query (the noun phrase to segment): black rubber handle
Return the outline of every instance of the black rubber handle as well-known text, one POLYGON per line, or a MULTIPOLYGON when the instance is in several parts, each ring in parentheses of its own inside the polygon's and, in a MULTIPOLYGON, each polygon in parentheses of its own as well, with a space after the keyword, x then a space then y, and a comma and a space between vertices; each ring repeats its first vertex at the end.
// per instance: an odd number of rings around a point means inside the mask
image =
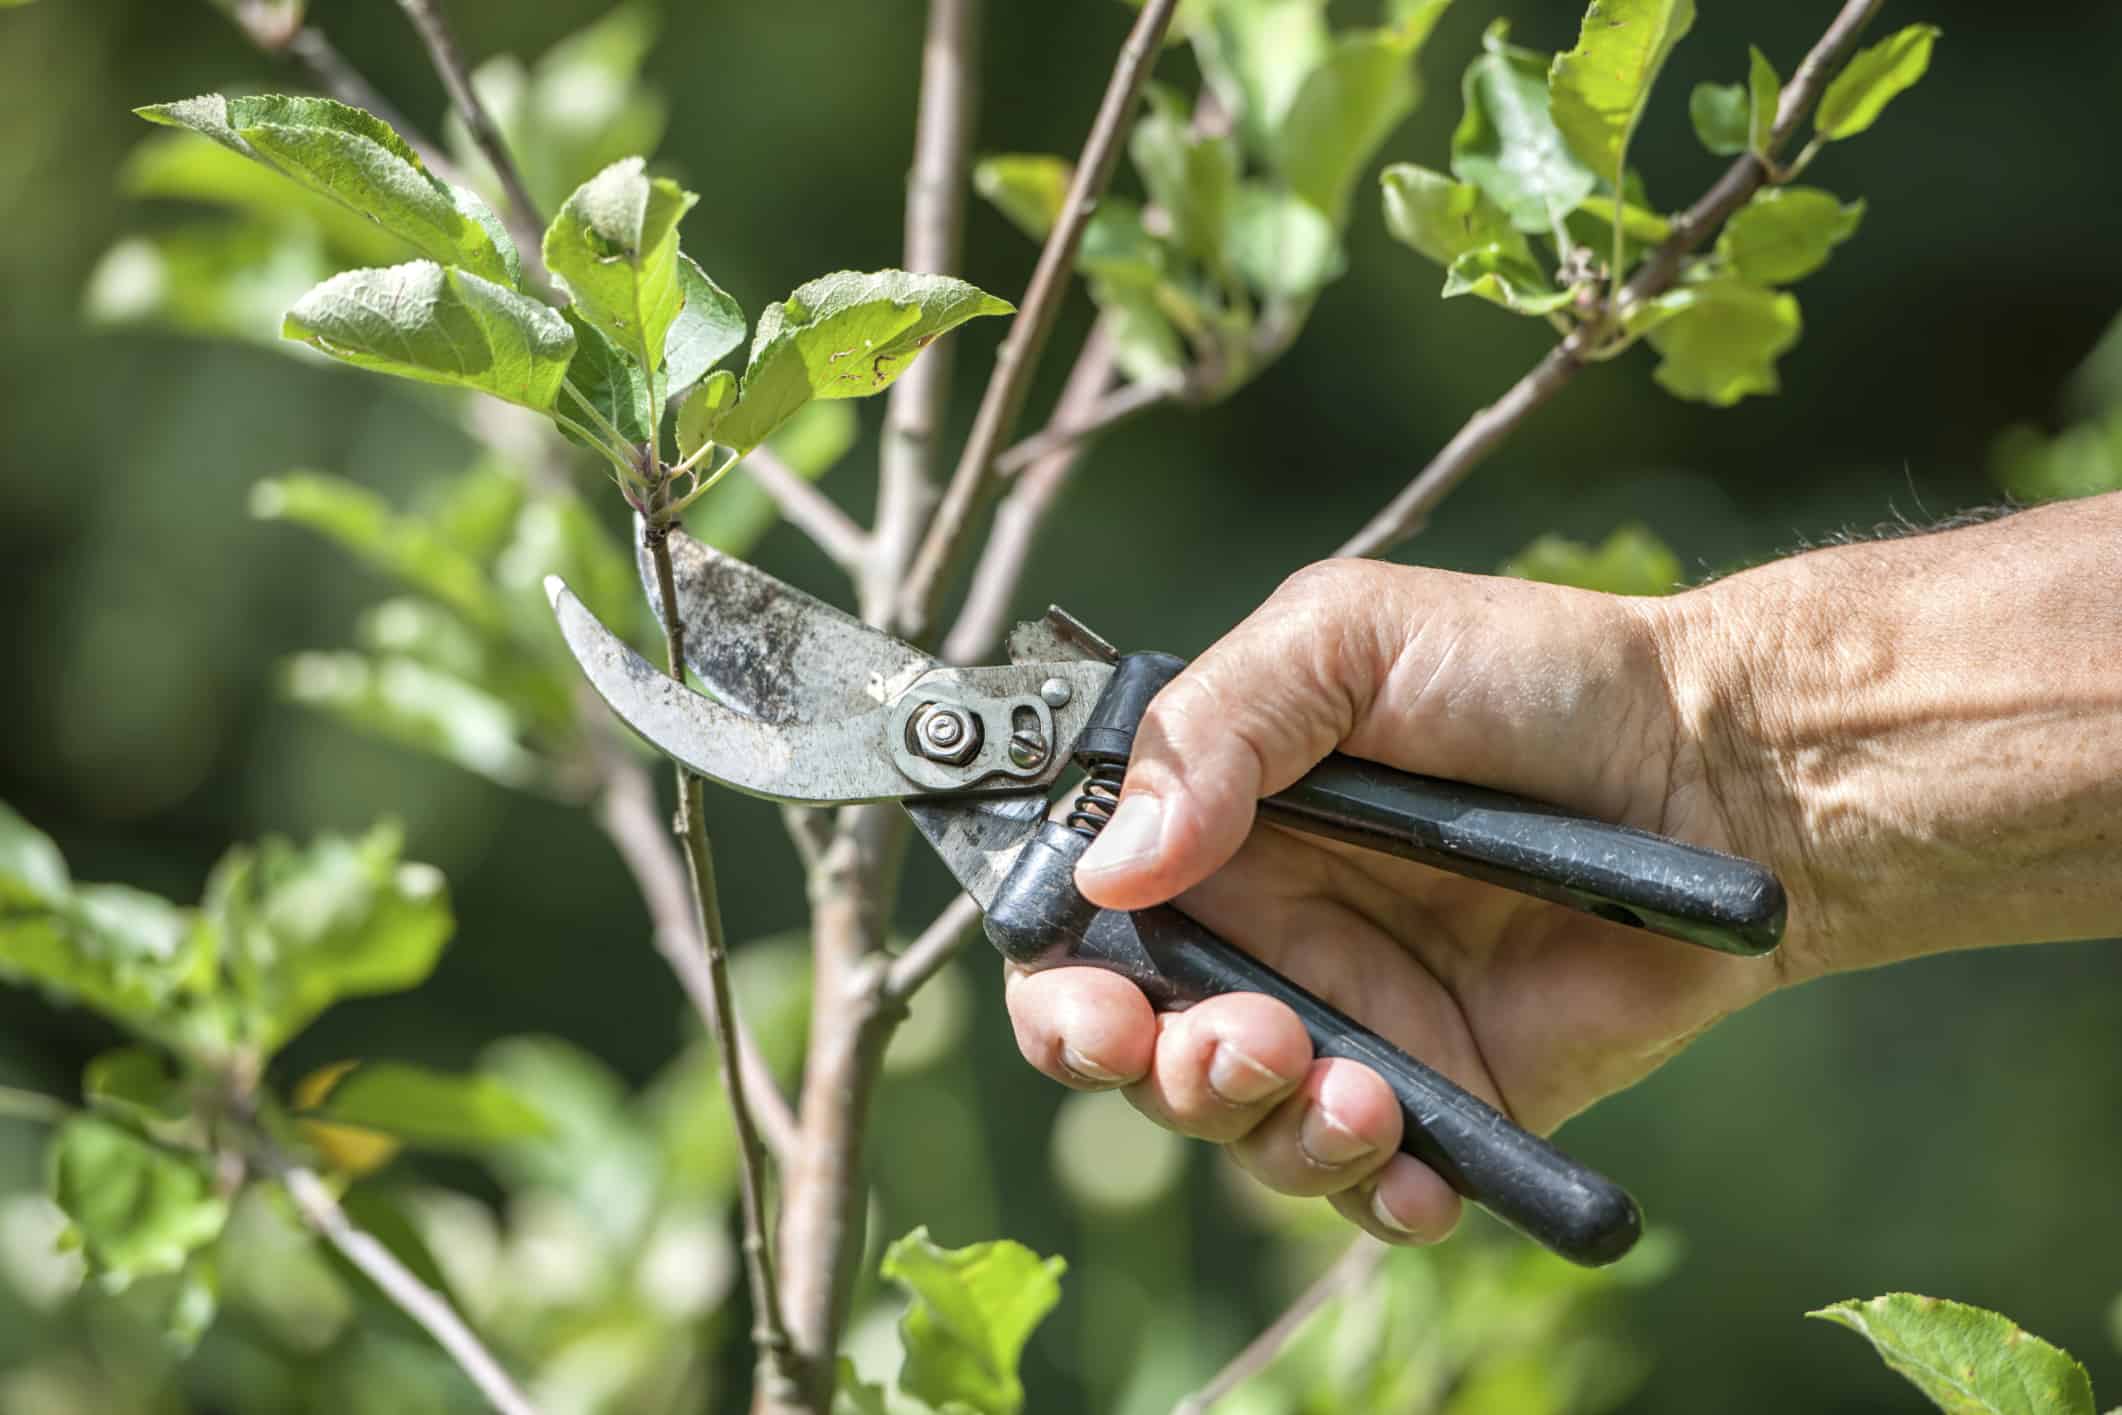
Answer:
POLYGON ((1641 1234, 1641 1213, 1627 1192, 1320 999, 1169 906, 1131 912, 1100 910, 1083 899, 1073 884, 1073 868, 1088 838, 1050 821, 1026 847, 987 913, 987 933, 1005 955, 1031 968, 1088 964, 1117 972, 1135 982, 1158 1010, 1179 1010, 1218 994, 1240 991, 1264 993, 1288 1004, 1303 1021, 1318 1056, 1356 1060, 1386 1079, 1404 1114, 1402 1149, 1434 1168, 1456 1191, 1559 1255, 1586 1266, 1608 1263, 1626 1254, 1641 1234))
POLYGON ((1418 775, 1335 753, 1287 790, 1261 802, 1261 816, 1274 824, 1362 846, 1553 901, 1593 915, 1724 952, 1752 957, 1773 950, 1780 941, 1785 918, 1785 894, 1775 875, 1752 861, 1587 817, 1506 793, 1418 775))

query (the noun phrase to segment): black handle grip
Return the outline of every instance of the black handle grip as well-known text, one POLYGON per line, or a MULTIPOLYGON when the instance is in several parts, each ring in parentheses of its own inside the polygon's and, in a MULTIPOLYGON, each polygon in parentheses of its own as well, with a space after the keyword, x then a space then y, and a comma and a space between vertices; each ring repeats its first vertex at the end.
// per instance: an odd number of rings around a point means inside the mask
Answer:
POLYGON ((1553 901, 1607 919, 1728 953, 1755 957, 1778 946, 1785 918, 1785 895, 1775 875, 1752 861, 1587 817, 1506 793, 1418 775, 1335 753, 1287 790, 1260 803, 1262 817, 1277 825, 1356 844, 1553 901))
POLYGON ((1098 910, 1076 891, 1072 873, 1088 838, 1050 821, 1026 847, 987 912, 987 933, 1007 957, 1032 968, 1085 964, 1106 968, 1133 980, 1159 1010, 1179 1010, 1212 996, 1235 991, 1261 992, 1287 1003, 1303 1021, 1318 1056, 1354 1059, 1378 1073, 1394 1091, 1403 1112, 1403 1149, 1437 1170, 1456 1191, 1561 1256, 1585 1265, 1601 1265, 1623 1256, 1641 1235, 1641 1212, 1625 1191, 1328 1004, 1169 906, 1131 912, 1098 910))

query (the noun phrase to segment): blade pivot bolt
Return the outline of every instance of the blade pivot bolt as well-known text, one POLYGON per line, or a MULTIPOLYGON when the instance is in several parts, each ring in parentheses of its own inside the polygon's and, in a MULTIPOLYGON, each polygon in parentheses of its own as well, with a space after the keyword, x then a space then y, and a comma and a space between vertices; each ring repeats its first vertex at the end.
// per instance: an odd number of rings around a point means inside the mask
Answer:
POLYGON ((909 747, 924 758, 952 765, 961 765, 971 760, 979 751, 982 735, 978 720, 961 707, 943 703, 927 703, 917 710, 908 723, 909 747))
POLYGON ((1073 689, 1069 683, 1059 678, 1048 678, 1041 686, 1039 690, 1041 698, 1049 707, 1057 709, 1066 706, 1073 697, 1073 689))
POLYGON ((1013 733, 1009 746, 1009 758, 1014 765, 1022 769, 1036 769, 1045 763, 1048 753, 1048 744, 1044 736, 1035 728, 1020 728, 1013 733))

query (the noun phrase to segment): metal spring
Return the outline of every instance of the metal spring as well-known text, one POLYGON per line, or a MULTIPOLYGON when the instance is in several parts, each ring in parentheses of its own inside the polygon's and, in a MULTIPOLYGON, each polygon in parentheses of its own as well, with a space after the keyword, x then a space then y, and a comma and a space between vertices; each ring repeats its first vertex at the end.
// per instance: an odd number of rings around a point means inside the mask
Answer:
POLYGON ((1095 839, 1109 821, 1115 811, 1126 769, 1124 762, 1101 762, 1093 763, 1065 823, 1068 828, 1087 839, 1095 839))

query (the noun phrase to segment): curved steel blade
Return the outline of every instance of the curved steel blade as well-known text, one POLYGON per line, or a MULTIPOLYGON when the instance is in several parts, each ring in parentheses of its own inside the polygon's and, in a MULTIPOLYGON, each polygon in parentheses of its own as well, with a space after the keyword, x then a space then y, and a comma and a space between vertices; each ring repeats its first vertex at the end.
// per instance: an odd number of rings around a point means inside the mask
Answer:
POLYGON ((963 888, 986 911, 1021 852, 1046 817, 1050 804, 1043 790, 1014 796, 977 800, 905 801, 905 810, 963 888))
MULTIPOLYGON (((768 723, 814 723, 848 718, 884 704, 940 661, 675 528, 668 539, 687 662, 709 692, 728 707, 768 723)), ((662 606, 653 563, 636 525, 637 565, 648 601, 660 616, 662 606)))
POLYGON ((885 757, 880 747, 893 709, 881 706, 835 721, 774 723, 743 715, 678 683, 611 633, 555 575, 547 577, 546 588, 564 638, 592 687, 627 725, 654 746, 700 776, 741 792, 780 802, 819 804, 900 799, 919 792, 885 757))

